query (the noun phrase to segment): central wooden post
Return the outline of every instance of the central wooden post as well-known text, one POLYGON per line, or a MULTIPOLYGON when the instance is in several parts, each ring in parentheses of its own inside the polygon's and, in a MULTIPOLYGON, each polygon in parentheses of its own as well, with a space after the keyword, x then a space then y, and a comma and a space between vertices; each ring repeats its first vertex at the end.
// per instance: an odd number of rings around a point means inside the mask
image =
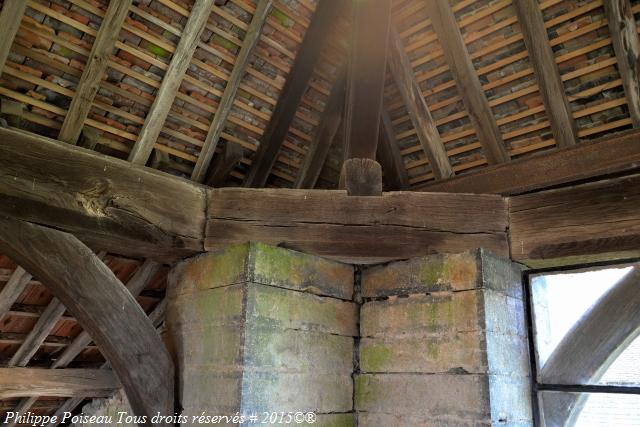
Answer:
POLYGON ((375 161, 376 155, 386 67, 387 45, 391 4, 391 0, 364 0, 353 3, 353 28, 351 52, 349 67, 345 113, 345 146, 344 155, 345 161, 341 173, 340 186, 347 189, 349 195, 370 196, 382 195, 382 173, 380 165, 375 161))

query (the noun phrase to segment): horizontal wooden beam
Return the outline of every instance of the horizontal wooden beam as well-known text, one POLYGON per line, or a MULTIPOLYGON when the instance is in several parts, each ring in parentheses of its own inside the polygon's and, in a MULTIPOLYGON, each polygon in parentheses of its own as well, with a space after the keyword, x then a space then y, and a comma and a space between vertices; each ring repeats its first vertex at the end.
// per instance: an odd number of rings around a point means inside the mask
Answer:
POLYGON ((611 174, 640 170, 640 130, 631 130, 594 140, 512 161, 509 164, 490 166, 476 172, 460 176, 444 181, 418 187, 420 191, 462 193, 479 193, 512 195, 611 174))
POLYGON ((367 197, 349 196, 343 191, 310 190, 232 189, 211 190, 212 202, 209 207, 205 246, 208 251, 231 244, 253 240, 346 261, 368 263, 413 257, 436 252, 456 252, 482 247, 504 256, 508 255, 506 231, 507 225, 506 206, 503 197, 488 195, 457 195, 402 192, 385 193, 380 197, 367 197))
POLYGON ((104 397, 109 396, 121 386, 114 374, 110 370, 94 369, 53 369, 31 368, 0 368, 0 399, 9 399, 17 397, 35 397, 42 396, 65 397, 81 396, 104 397))
POLYGON ((2 169, 0 176, 0 215, 45 225, 70 232, 92 247, 130 256, 173 259, 202 251, 202 235, 204 227, 205 191, 203 187, 151 169, 132 165, 124 161, 35 135, 7 129, 0 129, 0 162, 2 169))
POLYGON ((549 267, 607 260, 616 260, 640 257, 640 174, 630 177, 620 178, 570 187, 511 197, 509 201, 511 258, 532 267, 549 267))

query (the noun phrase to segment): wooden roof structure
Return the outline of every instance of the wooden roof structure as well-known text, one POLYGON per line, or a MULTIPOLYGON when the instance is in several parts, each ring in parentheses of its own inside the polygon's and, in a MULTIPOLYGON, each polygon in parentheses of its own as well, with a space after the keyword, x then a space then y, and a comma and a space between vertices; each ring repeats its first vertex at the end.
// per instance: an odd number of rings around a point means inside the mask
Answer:
MULTIPOLYGON (((213 187, 338 188, 345 148, 345 99, 349 99, 352 12, 342 0, 50 0, 0 1, 0 122, 28 133, 65 142, 213 187)), ((393 0, 392 4, 377 157, 383 168, 385 189, 513 194, 610 173, 637 166, 637 137, 609 135, 640 127, 640 85, 638 72, 640 1, 564 0, 393 0), (574 155, 574 167, 561 162, 574 155)), ((105 361, 86 336, 76 345, 82 329, 48 291, 7 257, 0 257, 0 358, 5 366, 20 358, 23 366, 52 366, 69 347, 76 350, 64 363, 74 367, 100 367, 105 361), (14 285, 13 299, 2 300, 14 285)), ((167 268, 131 254, 98 253, 124 284, 140 277, 138 302, 149 315, 160 315, 167 268)), ((0 399, 0 413, 25 407, 42 414, 77 405, 82 399, 35 398, 27 399, 0 399)), ((513 205, 522 209, 519 226, 526 229, 527 197, 513 205)), ((507 248, 506 240, 495 247, 507 248)))

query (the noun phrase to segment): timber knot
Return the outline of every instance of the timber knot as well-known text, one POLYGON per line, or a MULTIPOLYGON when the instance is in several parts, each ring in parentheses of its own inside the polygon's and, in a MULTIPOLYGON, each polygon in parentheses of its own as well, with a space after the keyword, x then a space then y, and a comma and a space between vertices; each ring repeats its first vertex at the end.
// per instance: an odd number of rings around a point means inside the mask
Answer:
POLYGON ((110 203, 110 198, 105 195, 109 193, 110 186, 108 181, 103 179, 92 179, 87 188, 76 193, 75 194, 76 203, 90 215, 100 217, 107 216, 106 209, 110 203))

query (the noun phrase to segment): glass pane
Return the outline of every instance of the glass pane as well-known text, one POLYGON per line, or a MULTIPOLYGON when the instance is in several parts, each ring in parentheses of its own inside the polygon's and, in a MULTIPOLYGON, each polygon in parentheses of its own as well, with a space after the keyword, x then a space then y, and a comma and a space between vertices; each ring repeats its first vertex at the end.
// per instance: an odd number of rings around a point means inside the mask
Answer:
POLYGON ((640 337, 638 337, 622 352, 607 370, 597 384, 627 386, 640 386, 640 337))
POLYGON ((546 425, 562 425, 578 427, 640 427, 640 395, 592 393, 541 392, 540 397, 542 413, 546 425), (572 407, 576 409, 569 410, 572 407))
POLYGON ((631 267, 625 268, 612 268, 588 271, 539 275, 531 277, 531 287, 534 325, 534 336, 538 366, 539 371, 550 355, 565 335, 588 309, 608 290, 630 271, 631 267))

